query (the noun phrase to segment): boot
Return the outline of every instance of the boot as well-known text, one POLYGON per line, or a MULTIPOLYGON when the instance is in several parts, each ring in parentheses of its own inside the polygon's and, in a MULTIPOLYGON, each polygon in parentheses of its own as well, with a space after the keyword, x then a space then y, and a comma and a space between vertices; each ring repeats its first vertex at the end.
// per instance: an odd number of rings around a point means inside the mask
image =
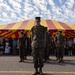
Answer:
POLYGON ((22 58, 21 57, 19 62, 22 62, 22 58))
POLYGON ((21 58, 19 62, 24 62, 24 58, 21 58))
POLYGON ((27 57, 25 55, 24 60, 27 60, 27 57))
POLYGON ((62 57, 60 60, 62 62, 64 62, 62 57))
POLYGON ((39 70, 39 74, 42 75, 43 74, 42 69, 42 67, 40 67, 39 70))
POLYGON ((35 71, 33 75, 35 75, 39 74, 38 69, 39 68, 35 68, 35 71))

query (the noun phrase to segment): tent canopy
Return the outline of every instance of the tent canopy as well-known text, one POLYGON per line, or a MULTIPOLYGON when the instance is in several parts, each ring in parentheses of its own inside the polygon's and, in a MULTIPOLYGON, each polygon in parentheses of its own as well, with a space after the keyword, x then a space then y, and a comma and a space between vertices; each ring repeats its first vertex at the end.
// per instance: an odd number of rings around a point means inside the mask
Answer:
MULTIPOLYGON (((35 20, 26 20, 24 21, 18 22, 10 24, 2 25, 0 27, 0 36, 2 36, 9 37, 7 36, 11 37, 10 36, 16 37, 15 36, 19 37, 20 33, 17 31, 22 30, 31 30, 31 29, 35 24, 35 20)), ((48 27, 49 30, 53 32, 53 31, 61 30, 64 31, 65 36, 74 37, 75 37, 75 25, 70 24, 66 23, 64 23, 52 20, 41 20, 41 25, 46 26, 44 27, 48 27)), ((55 33, 51 33, 53 34, 55 33)))
MULTIPOLYGON (((32 27, 33 26, 35 25, 35 20, 25 20, 27 21, 18 22, 10 24, 2 25, 0 26, 0 30, 30 30, 32 27)), ((75 30, 75 26, 71 24, 64 23, 52 20, 41 20, 41 24, 47 27, 51 30, 75 30)))

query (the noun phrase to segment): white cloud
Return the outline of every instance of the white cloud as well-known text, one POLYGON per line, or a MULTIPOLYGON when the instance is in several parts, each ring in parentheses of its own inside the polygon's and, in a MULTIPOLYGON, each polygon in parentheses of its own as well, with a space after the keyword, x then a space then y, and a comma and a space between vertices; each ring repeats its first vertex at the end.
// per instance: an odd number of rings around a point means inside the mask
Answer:
POLYGON ((2 13, 3 17, 7 18, 7 16, 8 18, 7 13, 4 12, 2 13))
POLYGON ((9 2, 13 7, 14 8, 21 8, 20 2, 19 4, 17 1, 13 0, 9 0, 9 2))
POLYGON ((53 1, 54 0, 48 0, 49 4, 53 6, 55 5, 53 1))
POLYGON ((59 0, 60 3, 62 3, 62 0, 59 0))
POLYGON ((32 1, 28 0, 8 0, 8 2, 5 0, 0 0, 0 20, 1 24, 6 23, 6 24, 9 23, 14 22, 21 21, 29 19, 34 19, 35 16, 41 16, 43 20, 44 19, 52 19, 60 21, 69 23, 73 23, 74 25, 75 21, 74 22, 75 18, 75 6, 74 8, 75 4, 75 1, 73 0, 65 0, 67 1, 63 0, 65 1, 59 0, 60 5, 61 4, 60 8, 58 4, 55 4, 55 0, 47 0, 49 1, 43 0, 30 0, 32 1), (7 17, 7 21, 6 19, 7 17))
MULTIPOLYGON (((74 5, 73 3, 71 7, 70 5, 69 8, 65 6, 67 5, 66 3, 65 5, 64 4, 62 8, 64 12, 64 15, 70 17, 74 17, 74 11, 72 11, 72 7, 74 5), (71 9, 69 9, 70 7, 71 9)), ((68 3, 68 2, 67 1, 67 3, 68 3)), ((69 19, 70 19, 70 18, 69 17, 69 19)))
POLYGON ((0 0, 0 3, 4 1, 2 0, 0 0))
POLYGON ((29 12, 34 11, 32 7, 32 5, 27 2, 24 4, 24 8, 23 9, 25 13, 31 13, 29 12))
POLYGON ((1 11, 1 7, 3 11, 4 9, 8 11, 11 9, 10 6, 6 5, 8 4, 0 3, 0 9, 1 11))
POLYGON ((23 0, 12 0, 16 2, 21 2, 23 0))
POLYGON ((13 13, 10 13, 11 18, 17 18, 15 13, 11 12, 13 13))
POLYGON ((70 8, 72 8, 74 4, 74 0, 67 0, 66 4, 68 8, 72 9, 70 8))

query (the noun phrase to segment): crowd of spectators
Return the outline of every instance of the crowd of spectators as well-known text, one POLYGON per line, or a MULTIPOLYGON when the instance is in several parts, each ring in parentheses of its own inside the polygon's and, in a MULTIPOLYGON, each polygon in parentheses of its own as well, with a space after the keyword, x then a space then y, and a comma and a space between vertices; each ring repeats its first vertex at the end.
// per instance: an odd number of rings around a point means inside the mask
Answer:
MULTIPOLYGON (((1 37, 0 39, 0 54, 3 54, 3 55, 18 55, 19 54, 18 46, 17 46, 18 38, 14 38, 13 40, 12 38, 3 38, 1 37), (2 38, 2 39, 1 38, 2 38)), ((72 55, 75 55, 75 38, 66 38, 66 41, 64 45, 64 55, 72 56, 72 55)), ((49 53, 50 55, 55 55, 55 50, 57 50, 55 49, 55 45, 54 45, 54 39, 51 37, 51 45, 50 45, 50 49, 49 49, 50 50, 49 53)), ((31 49, 31 42, 29 37, 27 37, 27 49, 26 49, 26 52, 28 55, 31 55, 32 49, 31 49)))

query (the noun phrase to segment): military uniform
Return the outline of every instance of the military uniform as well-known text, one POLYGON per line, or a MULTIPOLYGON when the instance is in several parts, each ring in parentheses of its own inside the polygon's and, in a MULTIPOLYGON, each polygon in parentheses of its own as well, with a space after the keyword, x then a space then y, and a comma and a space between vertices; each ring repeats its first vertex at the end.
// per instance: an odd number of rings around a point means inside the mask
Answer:
POLYGON ((43 64, 43 60, 45 48, 45 36, 46 28, 45 27, 40 25, 35 25, 37 26, 33 26, 31 30, 32 34, 31 35, 31 43, 33 56, 34 65, 34 69, 35 67, 36 69, 40 67, 41 69, 44 65, 43 64))
POLYGON ((26 46, 26 38, 27 37, 23 36, 19 38, 19 52, 20 58, 20 62, 24 61, 25 52, 26 46))
POLYGON ((46 35, 46 43, 45 56, 45 62, 49 60, 50 49, 51 43, 51 37, 49 32, 47 30, 46 35))
POLYGON ((55 37, 55 42, 56 48, 57 58, 59 62, 63 60, 64 50, 64 36, 61 34, 57 34, 55 37))

